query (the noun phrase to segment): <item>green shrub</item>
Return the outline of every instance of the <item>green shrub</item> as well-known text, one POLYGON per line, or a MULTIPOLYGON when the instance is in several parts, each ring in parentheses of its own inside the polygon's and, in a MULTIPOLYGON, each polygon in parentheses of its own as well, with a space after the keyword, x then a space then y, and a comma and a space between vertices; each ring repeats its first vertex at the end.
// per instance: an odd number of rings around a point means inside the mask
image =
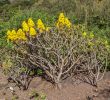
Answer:
POLYGON ((97 80, 98 82, 101 78, 102 79, 104 72, 105 74, 107 63, 107 61, 109 46, 106 40, 102 39, 99 37, 95 36, 91 33, 87 33, 87 36, 86 34, 81 32, 79 29, 75 29, 73 28, 70 30, 65 29, 63 30, 58 30, 55 28, 53 28, 50 32, 46 32, 37 34, 37 36, 33 38, 30 37, 29 41, 27 42, 21 42, 20 44, 18 43, 16 47, 15 45, 16 54, 14 59, 19 59, 21 64, 17 64, 22 67, 23 66, 24 66, 30 70, 39 68, 43 70, 44 74, 46 75, 46 79, 56 84, 60 87, 60 85, 63 81, 64 80, 74 74, 78 75, 80 74, 82 78, 80 79, 83 79, 87 82, 93 85, 97 85, 97 80), (15 57, 18 56, 17 58, 15 57))

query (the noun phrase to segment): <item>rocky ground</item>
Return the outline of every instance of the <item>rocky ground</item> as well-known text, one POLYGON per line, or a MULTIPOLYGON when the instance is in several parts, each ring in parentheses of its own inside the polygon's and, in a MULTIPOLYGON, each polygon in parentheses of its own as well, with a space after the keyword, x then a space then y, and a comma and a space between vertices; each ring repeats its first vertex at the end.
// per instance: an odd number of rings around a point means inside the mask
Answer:
POLYGON ((103 80, 98 83, 98 87, 94 87, 86 83, 82 82, 79 81, 74 84, 75 83, 69 82, 70 81, 64 83, 61 90, 55 88, 53 85, 46 81, 38 77, 34 78, 30 84, 29 89, 25 91, 19 90, 19 88, 18 87, 14 87, 15 84, 9 83, 11 84, 7 84, 7 78, 0 70, 0 100, 44 100, 45 97, 46 99, 47 100, 110 100, 110 72, 107 72, 103 80), (39 99, 35 99, 35 94, 38 98, 39 96, 39 99))

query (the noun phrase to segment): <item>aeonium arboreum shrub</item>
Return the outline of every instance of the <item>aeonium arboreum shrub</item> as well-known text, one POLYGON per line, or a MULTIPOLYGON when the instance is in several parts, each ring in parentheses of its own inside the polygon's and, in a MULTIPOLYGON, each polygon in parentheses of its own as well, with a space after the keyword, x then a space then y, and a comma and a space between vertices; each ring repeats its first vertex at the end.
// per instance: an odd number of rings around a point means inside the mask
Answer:
POLYGON ((107 58, 108 54, 109 46, 107 41, 95 36, 92 32, 90 33, 82 32, 78 25, 77 27, 71 24, 69 20, 61 13, 55 27, 51 28, 46 28, 42 21, 39 19, 37 23, 37 27, 35 30, 35 25, 33 21, 30 19, 30 21, 28 19, 28 23, 24 22, 23 21, 22 27, 23 25, 23 30, 21 29, 18 33, 14 32, 14 37, 11 31, 11 33, 8 32, 8 41, 10 40, 14 42, 15 43, 16 57, 21 60, 20 65, 25 66, 29 69, 31 70, 39 68, 42 69, 46 77, 46 79, 56 84, 60 87, 62 82, 71 76, 76 75, 82 80, 92 84, 93 85, 97 85, 97 81, 99 81, 103 76, 106 70, 107 62, 107 58), (19 34, 22 33, 22 35, 17 35, 19 34), (30 22, 30 26, 29 23, 29 21, 30 22))

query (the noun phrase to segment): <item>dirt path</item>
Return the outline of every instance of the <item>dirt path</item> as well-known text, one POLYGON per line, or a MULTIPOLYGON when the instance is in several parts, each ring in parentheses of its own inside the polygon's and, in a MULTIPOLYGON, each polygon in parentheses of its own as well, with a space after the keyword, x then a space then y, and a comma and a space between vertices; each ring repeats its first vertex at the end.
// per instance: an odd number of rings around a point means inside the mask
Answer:
POLYGON ((34 78, 31 83, 28 90, 26 91, 19 90, 19 88, 18 87, 14 87, 14 84, 9 84, 9 87, 13 87, 14 91, 15 89, 16 98, 18 99, 12 99, 15 98, 13 94, 9 88, 5 88, 7 84, 6 76, 3 75, 1 71, 0 72, 0 100, 36 100, 34 99, 30 99, 30 95, 35 91, 40 94, 45 95, 47 99, 45 100, 110 100, 110 72, 107 73, 104 79, 100 83, 99 81, 98 88, 92 86, 88 84, 84 83, 73 84, 68 82, 65 82, 64 85, 63 85, 61 90, 57 89, 51 84, 50 83, 45 81, 38 77, 34 78))

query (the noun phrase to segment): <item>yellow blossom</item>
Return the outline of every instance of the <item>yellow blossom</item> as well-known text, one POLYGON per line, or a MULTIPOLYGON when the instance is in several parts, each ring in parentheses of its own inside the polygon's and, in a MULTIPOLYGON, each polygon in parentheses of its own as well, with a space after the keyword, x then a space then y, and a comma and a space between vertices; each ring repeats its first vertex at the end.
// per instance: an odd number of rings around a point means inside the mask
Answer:
POLYGON ((22 24, 23 30, 24 31, 28 32, 29 31, 29 27, 27 23, 26 23, 24 20, 22 24))
POLYGON ((13 29, 11 33, 12 33, 11 38, 11 40, 16 40, 17 38, 16 30, 13 29))
POLYGON ((37 27, 39 30, 39 32, 43 32, 45 29, 45 27, 41 19, 38 19, 37 23, 37 27))
POLYGON ((65 18, 64 13, 60 13, 58 20, 56 24, 57 29, 58 28, 62 28, 65 24, 65 18))
POLYGON ((110 46, 107 40, 105 40, 104 45, 105 43, 105 46, 109 51, 110 47, 110 46))
POLYGON ((71 23, 68 18, 65 18, 65 24, 69 29, 71 27, 71 23))
POLYGON ((46 27, 46 30, 47 32, 50 31, 51 28, 50 27, 46 27))
POLYGON ((64 13, 60 13, 59 18, 65 18, 64 13))
POLYGON ((105 44, 106 45, 108 45, 108 41, 106 39, 105 44))
POLYGON ((29 32, 30 36, 32 36, 36 35, 36 30, 32 27, 31 27, 29 32))
POLYGON ((62 23, 63 25, 65 22, 65 18, 64 13, 60 13, 58 21, 62 23))
POLYGON ((18 39, 25 40, 27 40, 26 36, 25 35, 25 34, 22 29, 18 29, 17 34, 18 39))
POLYGON ((68 28, 70 28, 72 24, 71 23, 68 18, 64 16, 64 13, 60 13, 59 17, 57 21, 56 26, 58 28, 62 28, 66 26, 68 28))
POLYGON ((13 41, 17 39, 16 31, 13 29, 12 31, 8 30, 7 33, 7 39, 9 42, 9 40, 13 41))
POLYGON ((12 35, 16 35, 16 30, 13 29, 12 31, 12 35))
POLYGON ((11 32, 9 29, 7 32, 7 36, 8 36, 12 33, 11 32))
POLYGON ((92 37, 93 39, 94 35, 91 31, 90 36, 91 39, 92 37))
POLYGON ((30 27, 34 27, 35 25, 31 17, 30 19, 29 17, 28 22, 28 26, 30 27))
POLYGON ((85 37, 87 34, 88 33, 84 32, 81 34, 85 37))
POLYGON ((11 38, 12 34, 10 30, 8 30, 7 33, 7 41, 11 40, 11 38))

